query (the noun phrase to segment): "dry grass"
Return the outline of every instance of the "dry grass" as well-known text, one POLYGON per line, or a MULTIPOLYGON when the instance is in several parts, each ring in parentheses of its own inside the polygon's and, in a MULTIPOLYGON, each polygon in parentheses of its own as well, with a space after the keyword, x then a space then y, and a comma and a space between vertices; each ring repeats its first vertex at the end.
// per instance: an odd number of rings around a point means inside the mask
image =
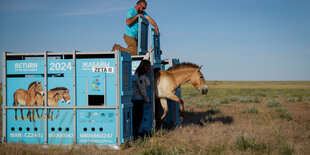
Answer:
POLYGON ((310 94, 310 82, 208 82, 209 86, 209 94, 206 96, 202 96, 190 85, 184 85, 182 88, 182 93, 186 106, 185 120, 183 125, 170 129, 163 129, 155 131, 149 136, 130 142, 131 147, 120 151, 99 149, 94 146, 71 147, 67 149, 59 147, 53 147, 45 149, 37 145, 11 144, 0 144, 0 154, 86 154, 90 152, 93 154, 310 154, 310 116, 309 112, 310 94))

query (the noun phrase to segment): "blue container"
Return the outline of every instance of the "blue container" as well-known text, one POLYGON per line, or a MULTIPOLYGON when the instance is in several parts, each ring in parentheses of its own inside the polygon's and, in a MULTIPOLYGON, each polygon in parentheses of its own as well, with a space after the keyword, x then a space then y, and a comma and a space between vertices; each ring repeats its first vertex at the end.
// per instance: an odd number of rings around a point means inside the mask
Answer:
POLYGON ((132 105, 131 101, 132 89, 131 65, 132 60, 130 54, 126 52, 97 52, 89 53, 76 51, 64 53, 52 53, 48 52, 40 53, 3 53, 3 66, 4 70, 3 81, 3 134, 2 141, 10 143, 43 144, 95 144, 119 147, 124 142, 131 139, 132 135, 132 105), (37 98, 45 99, 46 93, 50 97, 46 106, 37 98), (34 87, 29 87, 31 83, 38 84, 34 87), (19 103, 17 107, 13 105, 14 101, 19 103), (45 96, 42 96, 41 91, 45 92, 45 96), (45 115, 45 110, 49 113, 45 115))

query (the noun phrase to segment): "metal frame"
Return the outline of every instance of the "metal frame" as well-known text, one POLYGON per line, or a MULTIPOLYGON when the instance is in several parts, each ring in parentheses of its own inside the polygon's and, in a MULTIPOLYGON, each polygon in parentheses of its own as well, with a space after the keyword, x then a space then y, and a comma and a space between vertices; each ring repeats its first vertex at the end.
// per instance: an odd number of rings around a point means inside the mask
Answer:
POLYGON ((150 53, 151 68, 150 71, 151 69, 150 75, 151 73, 150 77, 151 75, 151 86, 152 90, 153 90, 151 94, 152 106, 152 118, 153 126, 154 128, 156 124, 155 120, 156 122, 155 117, 155 93, 156 89, 155 91, 154 81, 155 83, 154 79, 155 81, 154 76, 154 57, 153 53, 150 53))
MULTIPOLYGON (((120 72, 119 74, 120 68, 120 55, 119 51, 111 52, 77 52, 79 51, 67 52, 54 53, 45 51, 42 53, 15 53, 3 52, 3 60, 2 64, 3 72, 3 82, 2 86, 3 94, 3 106, 2 119, 3 125, 2 136, 3 142, 7 142, 7 119, 6 115, 7 109, 44 109, 45 113, 45 125, 44 134, 45 132, 44 141, 44 145, 48 144, 48 128, 47 109, 72 109, 73 111, 74 122, 73 127, 73 143, 76 144, 77 142, 77 126, 76 109, 116 109, 116 147, 119 148, 121 142, 120 131, 121 127, 120 106, 120 72), (116 87, 116 106, 76 106, 76 55, 94 55, 96 54, 104 55, 107 54, 111 54, 115 55, 115 65, 116 71, 115 69, 116 87), (45 90, 44 88, 45 94, 45 104, 40 107, 35 106, 19 107, 15 107, 13 106, 7 107, 7 85, 6 87, 7 81, 6 67, 7 56, 43 56, 44 62, 44 72, 45 90), (56 106, 48 106, 47 93, 47 74, 48 70, 47 65, 48 56, 53 55, 72 55, 73 67, 73 106, 60 107, 56 106)), ((106 85, 106 78, 103 84, 106 85)), ((106 94, 105 96, 105 102, 106 100, 106 94)))
POLYGON ((44 54, 44 80, 45 82, 44 87, 45 85, 44 91, 45 95, 44 98, 45 102, 44 107, 45 107, 44 111, 45 111, 45 122, 44 120, 45 127, 44 134, 45 132, 44 143, 45 144, 49 143, 48 142, 48 132, 47 130, 48 126, 48 122, 47 113, 48 109, 46 107, 48 107, 48 102, 47 95, 48 97, 47 86, 47 53, 49 52, 45 51, 44 54))
POLYGON ((120 74, 119 76, 120 72, 119 74, 120 67, 119 60, 120 62, 119 57, 119 51, 117 51, 119 50, 115 51, 115 60, 116 76, 115 74, 116 78, 115 77, 116 81, 116 96, 115 94, 116 98, 116 142, 117 146, 120 146, 120 140, 121 142, 120 135, 120 120, 121 122, 120 117, 120 95, 119 97, 120 91, 120 84, 119 80, 120 74))
POLYGON ((7 82, 6 77, 6 56, 7 52, 3 52, 2 59, 2 67, 3 69, 2 73, 3 75, 2 79, 3 81, 2 86, 3 98, 3 102, 2 107, 3 105, 2 116, 2 122, 3 126, 2 135, 2 141, 6 142, 7 140, 7 135, 6 130, 7 126, 6 115, 6 108, 7 100, 6 96, 7 92, 6 86, 7 82))

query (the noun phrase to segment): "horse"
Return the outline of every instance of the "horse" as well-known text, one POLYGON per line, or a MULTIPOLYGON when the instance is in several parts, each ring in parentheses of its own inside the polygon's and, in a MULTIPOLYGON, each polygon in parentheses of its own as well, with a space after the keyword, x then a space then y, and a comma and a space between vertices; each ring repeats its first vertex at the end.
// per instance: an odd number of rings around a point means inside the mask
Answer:
MULTIPOLYGON (((68 104, 72 103, 71 102, 70 93, 69 95, 69 90, 67 88, 63 87, 58 87, 51 89, 48 93, 48 106, 58 106, 58 102, 59 100, 63 102, 65 101, 68 104)), ((58 111, 56 118, 58 118, 59 114, 59 109, 57 109, 58 111)), ((52 111, 52 115, 53 115, 53 108, 51 111, 52 111)), ((48 113, 49 114, 50 114, 50 108, 48 113)), ((50 118, 53 119, 52 117, 50 118)))
MULTIPOLYGON (((48 106, 58 106, 58 101, 60 100, 62 102, 66 101, 64 99, 61 91, 58 91, 58 92, 53 95, 55 96, 48 96, 48 106)), ((48 109, 48 115, 51 119, 52 121, 53 119, 53 117, 50 117, 53 116, 53 109, 48 109), (51 111, 51 115, 50 114, 51 111)), ((56 118, 58 118, 59 114, 59 108, 58 111, 56 118)))
MULTIPOLYGON (((13 96, 14 96, 14 101, 13 105, 17 107, 19 103, 22 106, 34 106, 36 102, 36 96, 39 95, 44 96, 44 91, 42 87, 41 82, 35 81, 28 86, 28 90, 27 91, 23 89, 19 89, 15 92, 13 96)), ((31 113, 30 110, 32 109, 28 109, 27 118, 31 121, 32 121, 31 117, 31 113)), ((20 109, 21 113, 21 117, 23 121, 24 120, 23 113, 23 109, 20 109)), ((17 121, 17 109, 15 109, 15 118, 17 121)), ((33 112, 34 114, 34 110, 32 110, 33 112)))
POLYGON ((168 68, 168 70, 159 70, 155 72, 155 98, 160 100, 161 105, 164 110, 164 114, 160 117, 160 125, 168 113, 168 111, 167 98, 175 101, 179 103, 180 107, 180 117, 183 122, 184 118, 184 101, 174 94, 177 88, 178 88, 182 85, 187 82, 191 82, 192 85, 202 94, 207 94, 208 90, 208 87, 205 80, 203 75, 200 71, 202 67, 192 63, 183 63, 175 65, 172 67, 168 68))
MULTIPOLYGON (((64 102, 64 101, 68 104, 72 103, 71 102, 71 99, 69 94, 69 90, 67 88, 63 87, 57 87, 55 88, 54 88, 49 91, 48 92, 48 106, 58 106, 58 101, 64 102)), ((36 97, 36 106, 40 106, 44 104, 44 96, 38 95, 36 97)), ((38 117, 40 118, 38 111, 38 109, 36 109, 38 117)), ((57 119, 59 115, 59 110, 58 108, 58 113, 56 117, 57 119)), ((48 117, 50 113, 50 109, 48 109, 48 117)), ((43 114, 43 110, 41 115, 42 116, 43 114)), ((52 116, 53 114, 53 109, 52 111, 52 116)))
POLYGON ((48 93, 48 97, 52 97, 56 95, 54 94, 61 92, 62 95, 66 103, 69 104, 71 103, 71 99, 70 97, 69 90, 65 87, 58 87, 51 89, 48 93))

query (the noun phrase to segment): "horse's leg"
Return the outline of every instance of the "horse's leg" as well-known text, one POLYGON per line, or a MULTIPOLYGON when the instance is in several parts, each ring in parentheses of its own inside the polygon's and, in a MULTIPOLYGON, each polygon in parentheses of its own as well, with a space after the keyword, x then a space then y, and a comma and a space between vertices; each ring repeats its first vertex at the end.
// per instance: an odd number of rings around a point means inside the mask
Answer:
POLYGON ((51 114, 50 117, 52 121, 53 119, 53 109, 51 109, 51 114))
POLYGON ((160 100, 162 108, 164 109, 164 113, 161 117, 160 120, 161 122, 159 123, 163 123, 162 122, 167 115, 168 114, 168 110, 167 99, 165 98, 161 98, 160 100))
POLYGON ((21 117, 23 121, 24 120, 23 111, 23 109, 20 109, 21 113, 21 117))
POLYGON ((15 109, 15 120, 17 120, 17 109, 15 109))
POLYGON ((180 118, 183 122, 184 118, 184 101, 177 96, 173 93, 172 92, 168 94, 167 97, 168 98, 177 102, 180 104, 180 118))
POLYGON ((58 111, 57 115, 55 119, 57 119, 59 115, 59 108, 58 111))
POLYGON ((36 109, 36 112, 39 120, 40 116, 38 110, 40 109, 36 109))
POLYGON ((50 114, 50 109, 47 109, 47 117, 49 120, 50 114))
POLYGON ((32 109, 32 114, 33 122, 35 122, 35 116, 34 118, 35 113, 35 109, 32 109))
POLYGON ((45 110, 44 109, 40 109, 42 110, 41 117, 42 117, 45 110))
MULTIPOLYGON (((15 99, 14 97, 14 101, 13 105, 16 106, 18 105, 16 100, 15 99)), ((17 109, 15 109, 15 120, 17 120, 17 109)))
POLYGON ((30 121, 31 122, 32 122, 31 117, 31 109, 28 109, 27 117, 30 121))

